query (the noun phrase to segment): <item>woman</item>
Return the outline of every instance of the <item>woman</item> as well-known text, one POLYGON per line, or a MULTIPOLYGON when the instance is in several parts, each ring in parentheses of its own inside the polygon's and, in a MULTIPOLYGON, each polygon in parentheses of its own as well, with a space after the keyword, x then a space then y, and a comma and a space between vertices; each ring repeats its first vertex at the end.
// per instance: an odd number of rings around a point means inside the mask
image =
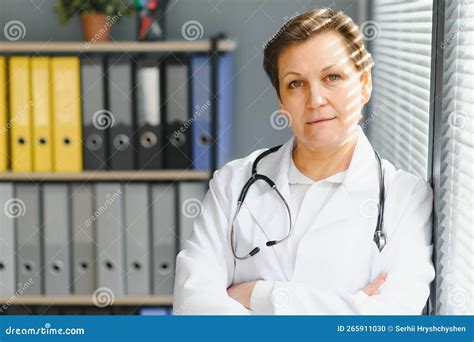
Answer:
POLYGON ((214 174, 192 237, 178 256, 174 292, 174 314, 420 314, 429 295, 430 282, 434 279, 431 238, 432 190, 424 180, 401 170, 397 170, 386 160, 380 161, 358 124, 363 106, 369 101, 372 89, 370 70, 373 62, 363 43, 362 37, 353 21, 341 12, 328 9, 314 9, 294 18, 279 31, 264 50, 264 68, 276 91, 281 112, 287 115, 294 137, 280 148, 258 160, 257 172, 275 181, 276 190, 260 179, 251 185, 241 207, 237 203, 243 187, 252 173, 252 164, 263 151, 257 151, 244 158, 230 162, 214 174), (383 213, 382 236, 375 232, 381 211, 383 213))

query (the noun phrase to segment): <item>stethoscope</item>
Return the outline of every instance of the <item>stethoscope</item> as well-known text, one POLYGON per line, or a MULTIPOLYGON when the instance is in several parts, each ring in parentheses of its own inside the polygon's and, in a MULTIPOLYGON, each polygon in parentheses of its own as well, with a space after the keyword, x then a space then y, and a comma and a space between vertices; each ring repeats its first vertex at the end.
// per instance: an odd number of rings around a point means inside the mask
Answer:
MULTIPOLYGON (((253 163, 251 171, 251 176, 244 185, 238 198, 236 211, 233 218, 231 228, 231 246, 232 252, 235 258, 241 260, 247 259, 255 255, 260 251, 260 247, 255 247, 246 256, 237 256, 234 244, 234 224, 237 216, 243 204, 249 189, 257 180, 262 180, 269 185, 271 189, 275 191, 278 196, 283 202, 287 211, 289 219, 289 227, 287 235, 283 238, 279 240, 268 240, 265 245, 270 247, 280 243, 286 240, 291 236, 293 227, 290 209, 288 203, 272 180, 268 177, 257 172, 257 165, 262 159, 272 153, 277 151, 282 145, 280 145, 269 149, 258 155, 253 163)), ((382 230, 383 226, 383 220, 385 196, 384 178, 381 160, 379 154, 374 150, 375 155, 379 166, 379 200, 377 224, 373 239, 380 252, 384 248, 388 240, 382 230)))

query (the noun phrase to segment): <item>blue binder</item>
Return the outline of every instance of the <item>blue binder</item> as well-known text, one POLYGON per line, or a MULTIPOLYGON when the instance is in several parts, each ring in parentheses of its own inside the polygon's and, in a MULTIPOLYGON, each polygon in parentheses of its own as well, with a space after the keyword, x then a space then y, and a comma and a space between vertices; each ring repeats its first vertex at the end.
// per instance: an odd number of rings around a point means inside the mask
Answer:
MULTIPOLYGON (((211 69, 210 58, 207 56, 195 56, 191 58, 191 117, 194 123, 192 126, 192 141, 193 169, 198 170, 210 170, 211 166, 211 141, 210 137, 211 127, 211 102, 209 89, 211 88, 211 78, 210 73, 211 69)), ((218 145, 217 162, 219 167, 230 160, 231 155, 232 133, 232 98, 233 92, 232 85, 234 58, 233 54, 229 53, 225 53, 219 58, 218 71, 218 115, 217 138, 218 145)))

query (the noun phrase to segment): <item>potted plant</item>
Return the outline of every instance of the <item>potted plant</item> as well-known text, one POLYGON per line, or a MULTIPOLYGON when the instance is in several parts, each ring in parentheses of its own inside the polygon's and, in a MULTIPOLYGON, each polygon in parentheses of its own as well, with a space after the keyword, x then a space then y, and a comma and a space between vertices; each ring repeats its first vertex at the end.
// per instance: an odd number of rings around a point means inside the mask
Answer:
POLYGON ((56 11, 59 17, 61 24, 66 24, 74 15, 80 15, 85 40, 92 42, 104 42, 109 40, 109 28, 118 21, 122 16, 131 14, 135 11, 132 4, 128 5, 124 0, 58 0, 56 6, 56 11))

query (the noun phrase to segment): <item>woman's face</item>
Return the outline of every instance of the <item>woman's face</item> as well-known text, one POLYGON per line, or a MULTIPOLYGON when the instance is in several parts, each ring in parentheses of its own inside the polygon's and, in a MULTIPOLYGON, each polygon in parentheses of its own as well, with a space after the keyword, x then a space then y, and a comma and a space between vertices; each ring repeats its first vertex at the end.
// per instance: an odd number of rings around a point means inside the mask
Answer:
POLYGON ((282 111, 290 116, 290 124, 298 142, 313 150, 334 147, 351 137, 361 117, 361 111, 364 104, 368 102, 371 92, 371 82, 370 71, 361 74, 355 69, 355 65, 350 56, 344 40, 337 31, 329 31, 318 34, 302 43, 296 43, 285 49, 280 55, 278 61, 280 96, 279 103, 282 111))

